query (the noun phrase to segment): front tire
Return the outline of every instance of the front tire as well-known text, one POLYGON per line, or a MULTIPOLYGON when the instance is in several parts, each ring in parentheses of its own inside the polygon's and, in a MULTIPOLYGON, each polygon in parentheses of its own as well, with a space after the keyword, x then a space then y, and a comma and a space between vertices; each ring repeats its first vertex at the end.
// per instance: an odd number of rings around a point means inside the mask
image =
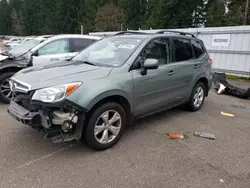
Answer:
POLYGON ((109 103, 104 104, 95 109, 95 110, 91 115, 85 126, 84 137, 86 144, 91 148, 95 150, 101 151, 109 148, 116 144, 117 142, 120 138, 123 132, 127 122, 126 121, 126 115, 125 111, 123 107, 117 103, 113 102, 109 102, 109 103))
POLYGON ((188 104, 189 109, 194 112, 200 110, 202 107, 204 103, 205 98, 206 88, 202 82, 198 82, 193 89, 190 99, 190 100, 188 104))
POLYGON ((12 92, 10 88, 9 79, 16 73, 14 72, 7 72, 0 75, 0 100, 5 103, 7 104, 10 103, 12 96, 12 92))

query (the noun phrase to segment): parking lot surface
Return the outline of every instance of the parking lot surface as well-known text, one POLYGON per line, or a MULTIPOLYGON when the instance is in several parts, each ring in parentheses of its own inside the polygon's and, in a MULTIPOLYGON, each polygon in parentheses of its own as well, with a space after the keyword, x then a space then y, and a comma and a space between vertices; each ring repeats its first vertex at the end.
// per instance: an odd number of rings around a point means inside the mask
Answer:
MULTIPOLYGON (((98 188, 121 187, 167 187, 180 188, 193 187, 206 188, 217 187, 250 188, 250 117, 250 100, 243 100, 224 95, 218 96, 212 90, 200 112, 192 113, 179 108, 168 111, 137 121, 133 126, 129 127, 118 144, 111 149, 101 152, 96 152, 87 148, 82 142, 75 142, 60 144, 54 144, 43 139, 43 134, 17 122, 6 114, 7 105, 0 104, 0 187, 32 188, 41 187, 45 188, 92 187, 98 188), (179 140, 171 140, 164 134, 170 131, 189 134, 189 139, 179 140), (216 135, 216 140, 209 140, 192 136, 192 131, 199 131, 212 133, 216 135), (221 111, 235 114, 233 118, 220 115, 221 111)), ((250 82, 237 82, 237 84, 246 87, 250 82)))
MULTIPOLYGON (((137 121, 134 126, 129 127, 120 141, 111 149, 101 152, 97 152, 88 148, 81 142, 74 142, 59 144, 54 144, 43 139, 43 134, 36 131, 27 126, 17 122, 6 113, 8 105, 0 104, 0 187, 7 188, 79 188, 116 188, 120 187, 125 188, 145 188, 149 187, 156 188, 185 188, 189 187, 196 188, 250 188, 250 182, 250 100, 245 100, 223 95, 218 96, 213 89, 200 112, 193 113, 177 108, 137 121), (212 133, 216 135, 216 140, 209 140, 192 136, 193 131, 212 133), (181 140, 171 140, 166 136, 167 132, 185 133, 189 138, 181 140), (234 118, 221 115, 221 111, 234 114, 234 118)), ((242 81, 232 81, 239 87, 250 87, 250 82, 242 81)))

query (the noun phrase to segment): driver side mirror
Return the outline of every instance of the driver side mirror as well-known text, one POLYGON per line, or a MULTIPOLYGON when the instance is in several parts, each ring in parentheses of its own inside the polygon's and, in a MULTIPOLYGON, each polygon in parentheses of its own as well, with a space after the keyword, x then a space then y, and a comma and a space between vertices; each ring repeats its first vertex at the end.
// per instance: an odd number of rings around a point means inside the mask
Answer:
POLYGON ((32 56, 38 56, 38 51, 36 51, 32 53, 32 56))
POLYGON ((141 73, 143 76, 147 74, 147 70, 150 69, 158 69, 159 65, 159 60, 155 59, 146 59, 143 66, 141 70, 141 73))

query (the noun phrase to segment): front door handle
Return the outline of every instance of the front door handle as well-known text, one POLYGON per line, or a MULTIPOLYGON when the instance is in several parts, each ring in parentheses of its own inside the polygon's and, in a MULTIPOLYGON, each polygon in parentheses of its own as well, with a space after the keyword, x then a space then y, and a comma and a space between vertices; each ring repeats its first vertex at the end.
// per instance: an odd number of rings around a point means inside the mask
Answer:
POLYGON ((168 75, 171 76, 175 74, 176 73, 172 70, 168 72, 168 75))

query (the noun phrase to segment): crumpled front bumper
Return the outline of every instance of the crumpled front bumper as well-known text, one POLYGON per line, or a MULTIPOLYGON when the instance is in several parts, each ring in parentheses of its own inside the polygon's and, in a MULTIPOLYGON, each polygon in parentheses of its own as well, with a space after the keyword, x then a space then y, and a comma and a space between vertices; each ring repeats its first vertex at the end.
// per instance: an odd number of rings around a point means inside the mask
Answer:
POLYGON ((34 128, 41 128, 41 117, 39 113, 40 112, 32 112, 26 109, 15 102, 13 101, 12 100, 9 106, 8 110, 7 110, 9 115, 18 121, 24 124, 32 126, 34 128))
MULTIPOLYGON (((65 142, 74 140, 78 140, 82 137, 82 133, 85 120, 85 116, 84 112, 82 112, 78 111, 76 115, 80 115, 80 116, 79 120, 77 117, 77 122, 73 122, 73 118, 71 119, 71 123, 74 123, 74 127, 71 132, 62 132, 61 125, 57 124, 55 125, 52 123, 55 117, 55 113, 54 115, 45 114, 44 109, 42 110, 35 111, 29 110, 15 102, 16 101, 11 101, 10 105, 7 111, 9 115, 18 121, 24 124, 28 125, 37 130, 45 132, 45 139, 50 139, 55 143, 65 142)), ((48 111, 50 109, 52 114, 53 112, 53 107, 47 107, 48 111)))

